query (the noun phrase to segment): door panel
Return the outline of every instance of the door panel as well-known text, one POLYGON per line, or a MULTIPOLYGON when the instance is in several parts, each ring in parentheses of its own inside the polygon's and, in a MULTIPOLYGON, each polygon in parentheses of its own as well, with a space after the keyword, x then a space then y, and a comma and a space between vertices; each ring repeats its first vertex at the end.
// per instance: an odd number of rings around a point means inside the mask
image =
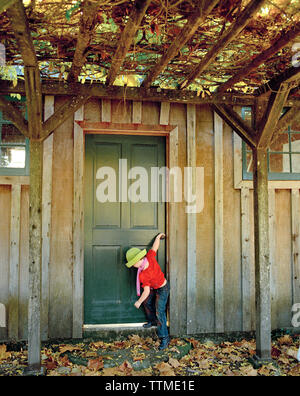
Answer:
MULTIPOLYGON (((85 324, 126 323, 145 322, 145 315, 143 309, 137 310, 133 305, 137 299, 136 292, 136 268, 129 269, 125 266, 126 258, 126 251, 133 246, 149 250, 158 232, 165 232, 165 202, 151 202, 151 167, 165 167, 165 139, 161 137, 144 136, 86 135, 85 184, 85 259, 84 264, 85 324), (115 191, 110 190, 110 197, 115 196, 117 202, 101 202, 101 194, 108 195, 110 185, 115 181, 115 191), (111 173, 109 177, 103 174, 103 167, 109 167, 111 173), (126 193, 130 192, 134 202, 126 198, 126 193), (118 180, 120 174, 126 174, 127 178, 118 180), (142 180, 146 182, 143 189, 140 188, 142 180), (143 200, 137 202, 137 198, 143 200)), ((165 271, 165 242, 161 241, 157 259, 163 271, 165 271)))

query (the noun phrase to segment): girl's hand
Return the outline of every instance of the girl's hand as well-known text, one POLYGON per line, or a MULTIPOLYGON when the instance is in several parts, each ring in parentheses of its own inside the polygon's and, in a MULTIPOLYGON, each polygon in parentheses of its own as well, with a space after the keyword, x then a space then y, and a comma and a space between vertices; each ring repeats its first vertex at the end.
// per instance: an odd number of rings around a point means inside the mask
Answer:
POLYGON ((161 234, 158 234, 156 238, 163 239, 164 239, 166 235, 163 233, 159 233, 161 234))
POLYGON ((134 304, 134 305, 138 310, 140 307, 141 303, 138 301, 137 300, 134 304))

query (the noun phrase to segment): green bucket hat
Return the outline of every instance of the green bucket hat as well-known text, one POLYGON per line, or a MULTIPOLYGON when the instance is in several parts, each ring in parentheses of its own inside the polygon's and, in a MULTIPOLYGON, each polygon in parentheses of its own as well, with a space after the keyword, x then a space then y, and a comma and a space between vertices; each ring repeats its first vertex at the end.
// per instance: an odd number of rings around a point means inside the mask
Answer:
POLYGON ((126 253, 126 257, 127 261, 126 266, 129 268, 142 259, 147 253, 146 249, 141 250, 138 248, 130 248, 126 253))

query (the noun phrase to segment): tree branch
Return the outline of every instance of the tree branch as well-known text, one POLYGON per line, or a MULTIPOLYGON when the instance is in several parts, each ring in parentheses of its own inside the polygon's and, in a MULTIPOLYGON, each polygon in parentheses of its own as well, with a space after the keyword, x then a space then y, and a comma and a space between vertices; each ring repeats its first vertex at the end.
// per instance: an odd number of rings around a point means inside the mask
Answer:
POLYGON ((265 0, 252 0, 246 7, 236 22, 231 25, 207 54, 204 58, 199 64, 182 83, 180 88, 183 88, 187 86, 191 83, 214 61, 217 56, 233 39, 237 37, 240 33, 247 25, 252 18, 261 7, 265 0))
POLYGON ((143 82, 141 86, 148 88, 160 73, 164 71, 170 61, 177 55, 181 48, 185 45, 188 40, 190 40, 198 28, 200 24, 204 22, 206 17, 209 15, 218 2, 218 0, 207 0, 205 5, 201 7, 198 5, 195 11, 189 18, 186 23, 184 27, 175 39, 168 49, 165 55, 161 57, 160 61, 151 69, 148 75, 143 82))
POLYGON ((111 67, 108 73, 106 81, 106 85, 112 85, 114 82, 121 67, 132 42, 146 12, 152 0, 136 0, 131 13, 128 21, 120 37, 118 46, 112 61, 111 67))
POLYGON ((71 68, 68 77, 68 82, 77 81, 77 79, 85 62, 88 53, 87 49, 92 39, 97 21, 97 10, 99 7, 99 2, 97 1, 86 0, 84 3, 81 17, 79 30, 76 47, 71 68))
POLYGON ((271 46, 262 52, 245 67, 238 71, 237 73, 224 83, 218 87, 218 93, 222 93, 250 74, 254 70, 256 69, 274 54, 276 53, 297 37, 300 31, 300 21, 296 25, 291 28, 288 32, 284 31, 281 34, 278 40, 271 46))

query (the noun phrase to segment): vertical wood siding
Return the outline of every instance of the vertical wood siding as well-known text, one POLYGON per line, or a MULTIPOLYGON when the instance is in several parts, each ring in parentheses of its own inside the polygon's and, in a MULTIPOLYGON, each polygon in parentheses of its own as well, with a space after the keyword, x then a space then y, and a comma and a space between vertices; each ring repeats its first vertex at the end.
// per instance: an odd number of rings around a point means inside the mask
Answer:
MULTIPOLYGON (((177 127, 172 139, 178 143, 178 164, 182 169, 192 163, 204 168, 204 207, 201 213, 195 214, 196 224, 187 218, 185 202, 172 204, 167 222, 175 228, 175 239, 171 241, 168 254, 170 279, 172 287, 170 306, 171 334, 178 334, 253 330, 255 326, 253 208, 253 193, 248 184, 239 189, 235 184, 236 174, 241 170, 234 163, 236 137, 230 128, 214 115, 209 106, 195 106, 187 112, 187 105, 146 102, 132 102, 124 100, 102 100, 93 98, 88 101, 83 110, 83 117, 85 121, 161 125, 170 125, 177 127), (194 148, 188 144, 188 136, 195 136, 196 144, 194 148), (192 263, 194 247, 196 251, 195 262, 192 263)), ((81 336, 80 322, 82 317, 82 280, 79 275, 80 268, 77 259, 81 254, 80 217, 73 214, 82 207, 73 181, 79 179, 81 171, 76 160, 78 154, 78 136, 74 136, 74 116, 70 118, 54 132, 51 144, 50 157, 46 158, 44 211, 50 201, 52 209, 46 213, 44 235, 48 245, 44 249, 45 267, 43 283, 44 308, 42 314, 43 339, 52 338, 81 336)), ((7 313, 6 328, 0 328, 0 340, 17 339, 27 339, 28 260, 29 188, 22 178, 4 178, 0 176, 0 302, 5 305, 7 313)), ((291 308, 293 303, 300 302, 299 189, 292 183, 290 188, 271 190, 269 203, 272 291, 272 328, 291 327, 291 308)), ((65 98, 56 98, 55 109, 63 103, 65 98)))

